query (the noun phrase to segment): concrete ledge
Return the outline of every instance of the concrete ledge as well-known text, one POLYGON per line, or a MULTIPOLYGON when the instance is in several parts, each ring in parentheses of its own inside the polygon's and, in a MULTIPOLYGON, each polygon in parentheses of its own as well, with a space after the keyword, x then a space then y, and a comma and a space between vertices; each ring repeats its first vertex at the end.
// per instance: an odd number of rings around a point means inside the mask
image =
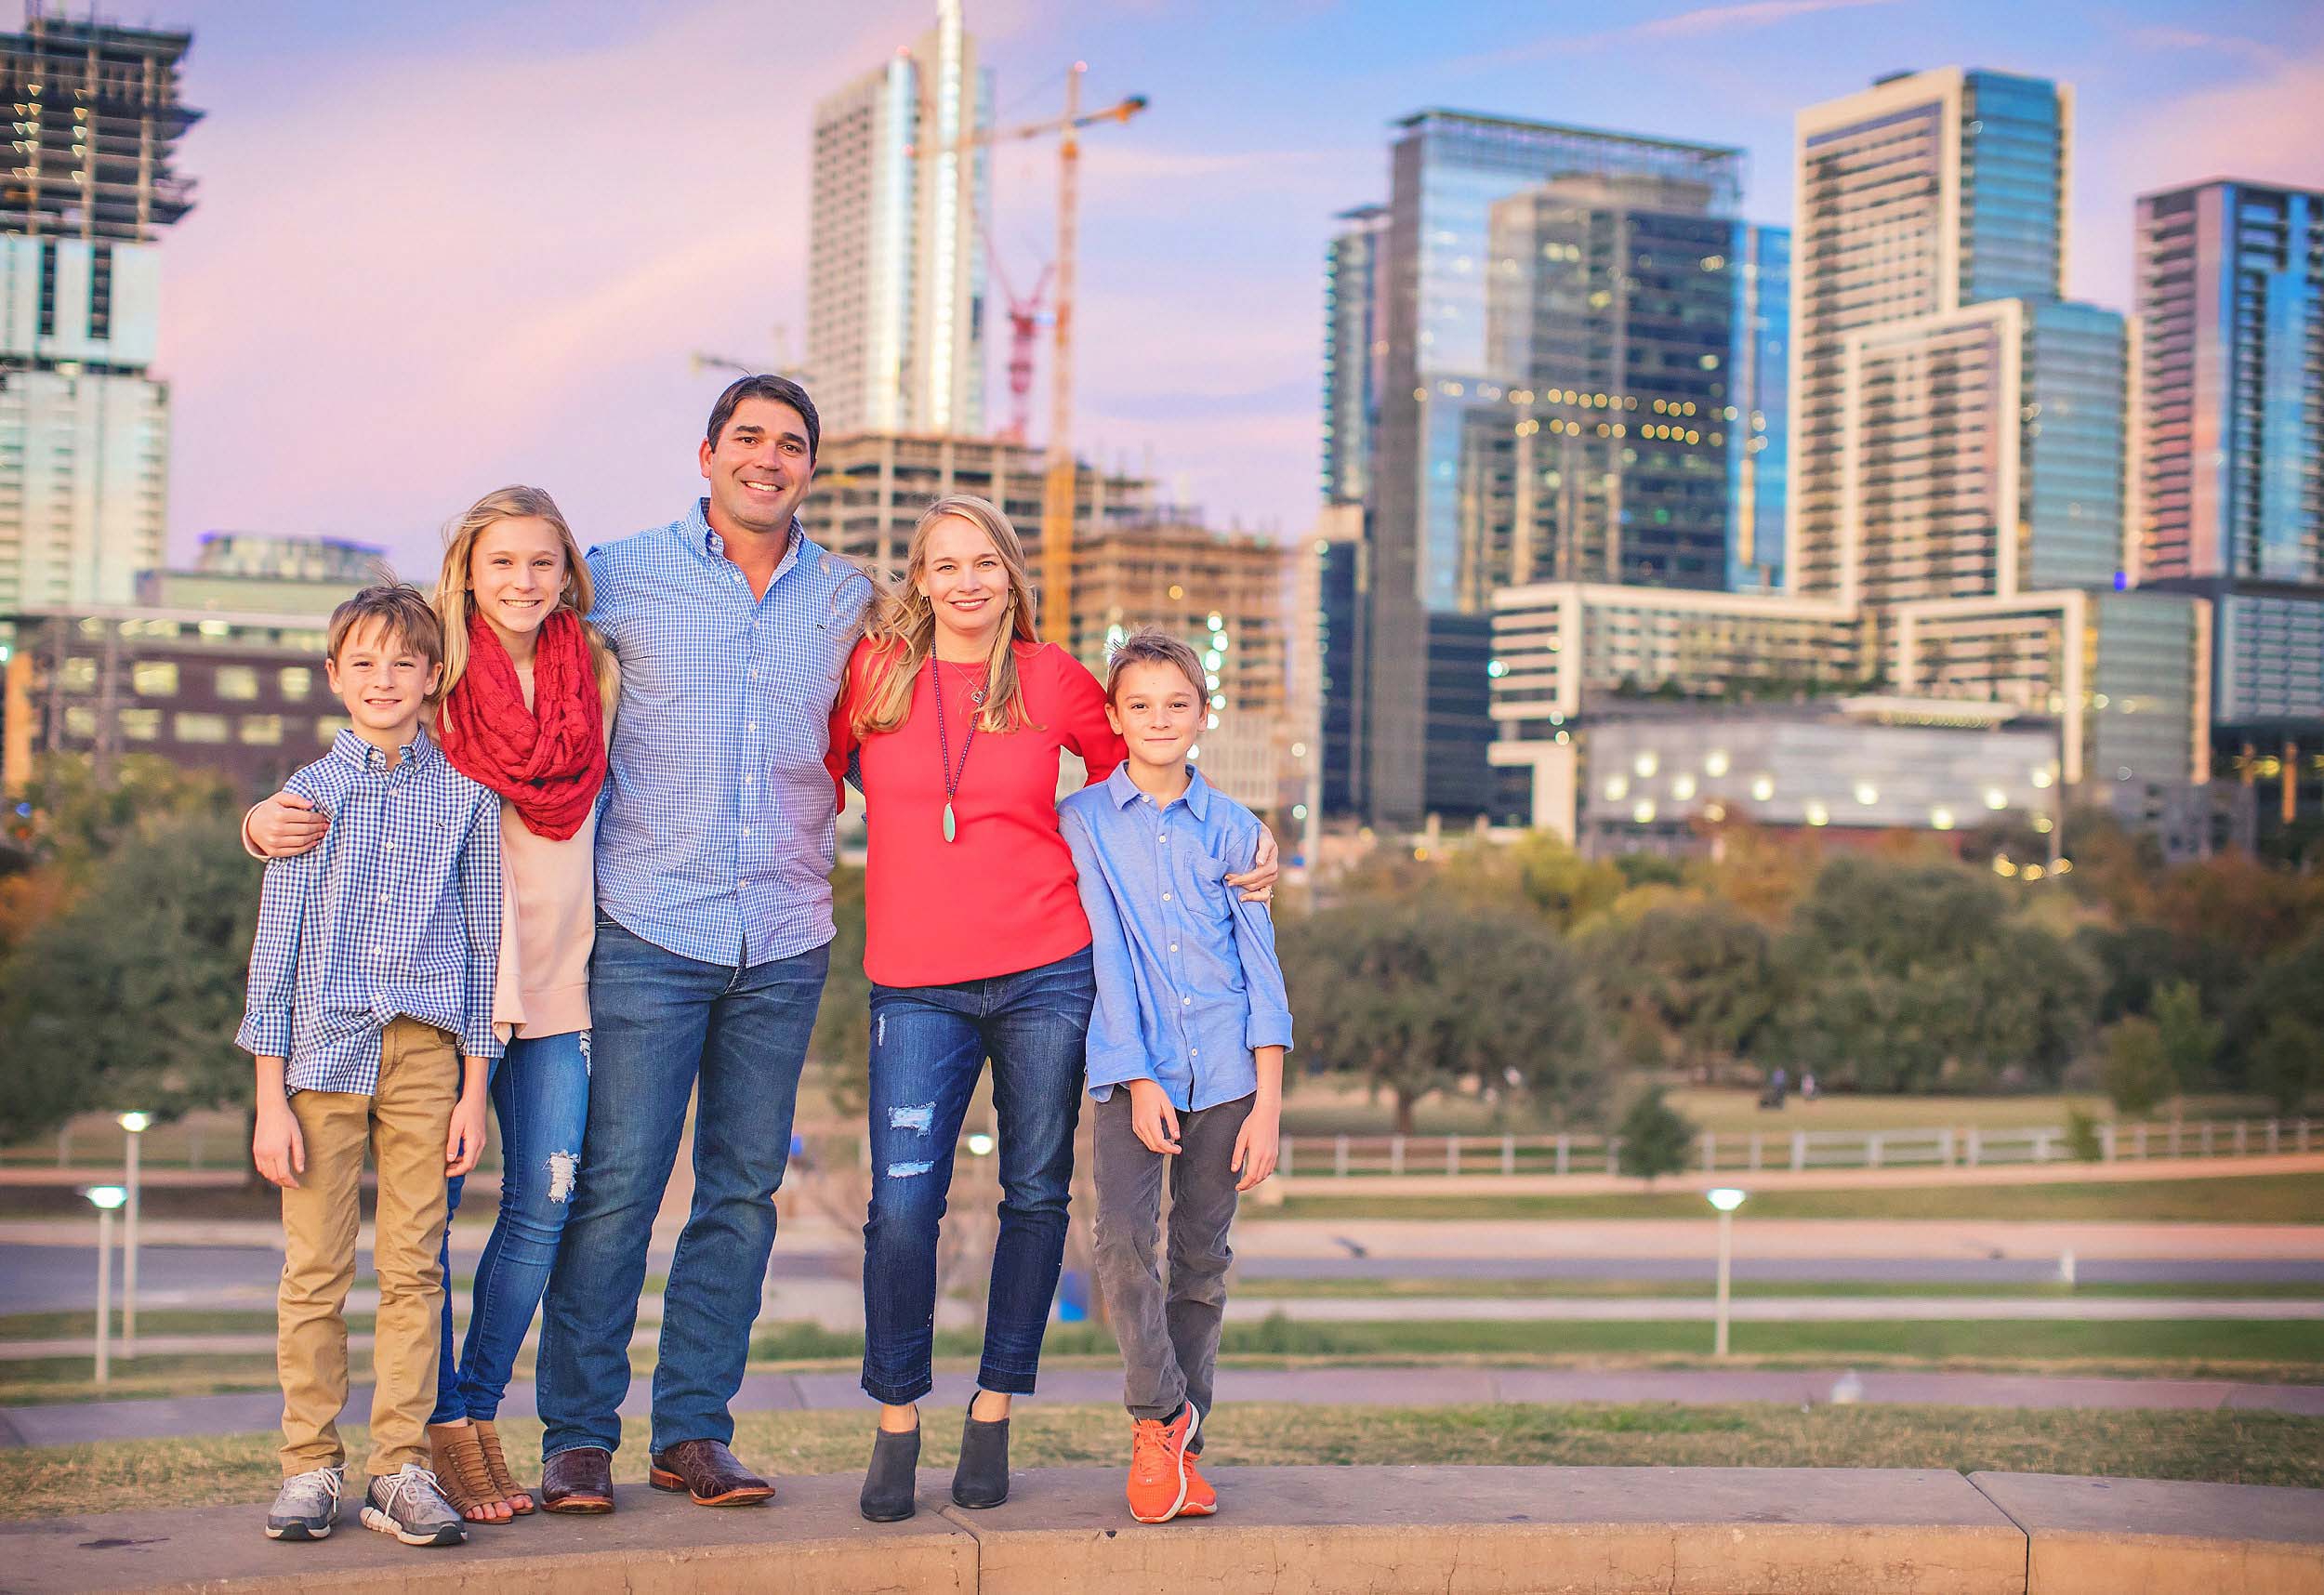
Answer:
POLYGON ((2028 1537, 2028 1595, 2324 1595, 2324 1493, 2291 1488, 1981 1472, 1970 1480, 2021 1527, 2028 1537))
POLYGON ((867 1525, 856 1514, 856 1475, 786 1478, 771 1509, 710 1510, 627 1484, 611 1518, 535 1517, 504 1528, 477 1528, 466 1548, 408 1550, 347 1519, 326 1543, 284 1546, 262 1538, 257 1506, 97 1515, 0 1524, 0 1588, 23 1594, 129 1589, 281 1592, 387 1588, 479 1595, 941 1592, 944 1595, 1052 1595, 1161 1589, 1282 1595, 1511 1595, 1562 1591, 1573 1595, 2324 1595, 2324 1492, 1917 1470, 1303 1467, 1217 1470, 1221 1513, 1150 1529, 1129 1521, 1116 1468, 1020 1472, 1010 1505, 984 1513, 950 1507, 943 1472, 922 1474, 919 1516, 903 1524, 867 1525))

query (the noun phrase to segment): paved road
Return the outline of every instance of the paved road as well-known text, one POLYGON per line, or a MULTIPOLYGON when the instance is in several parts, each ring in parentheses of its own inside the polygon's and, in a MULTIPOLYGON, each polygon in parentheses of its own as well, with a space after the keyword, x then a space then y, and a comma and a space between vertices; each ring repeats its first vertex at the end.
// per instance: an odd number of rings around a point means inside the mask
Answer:
MULTIPOLYGON (((1837 1368, 1786 1370, 1425 1367, 1221 1369, 1217 1398, 1229 1403, 1273 1402, 1303 1404, 1431 1405, 1493 1403, 1901 1404, 2053 1409, 2262 1410, 2324 1417, 2324 1386, 2246 1384, 2228 1381, 2112 1379, 1951 1373, 1866 1372, 1837 1368)), ((0 1408, 0 1447, 267 1431, 279 1422, 280 1398, 272 1391, 188 1398, 0 1408)), ((852 1375, 842 1373, 748 1374, 734 1404, 735 1410, 851 1410, 871 1414, 852 1375)), ((1107 1368, 1063 1368, 1045 1372, 1039 1400, 1111 1404, 1122 1399, 1121 1375, 1107 1368)), ((938 1374, 931 1410, 964 1405, 972 1391, 972 1374, 938 1374)), ((512 1384, 501 1416, 524 1418, 535 1415, 533 1384, 512 1384)), ((635 1380, 620 1411, 630 1418, 649 1416, 649 1380, 635 1380)), ((361 1423, 369 1410, 368 1386, 351 1391, 345 1421, 361 1423)))

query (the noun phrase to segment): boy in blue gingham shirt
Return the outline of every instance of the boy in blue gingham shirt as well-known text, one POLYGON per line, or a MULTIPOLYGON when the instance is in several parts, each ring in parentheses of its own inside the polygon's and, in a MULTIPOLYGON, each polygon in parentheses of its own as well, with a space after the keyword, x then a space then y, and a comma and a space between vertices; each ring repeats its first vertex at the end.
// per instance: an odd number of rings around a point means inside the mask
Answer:
POLYGON ((452 767, 419 723, 442 672, 442 628, 424 596, 405 586, 366 587, 333 613, 326 671, 350 718, 327 753, 287 783, 332 820, 321 846, 268 863, 239 1043, 257 1059, 255 1164, 282 1191, 286 1256, 278 1298, 278 1370, 284 1395, 281 1492, 265 1525, 269 1537, 304 1541, 330 1534, 343 1492, 345 1455, 335 1423, 349 1389, 344 1300, 354 1275, 363 1152, 374 1147, 379 1181, 373 1252, 378 1285, 370 1457, 361 1521, 416 1547, 460 1544, 466 1530, 427 1468, 426 1422, 433 1408, 443 1284, 437 1255, 447 1219, 447 1178, 471 1169, 483 1144, 486 1078, 502 1048, 491 1025, 502 902, 499 798, 452 767))

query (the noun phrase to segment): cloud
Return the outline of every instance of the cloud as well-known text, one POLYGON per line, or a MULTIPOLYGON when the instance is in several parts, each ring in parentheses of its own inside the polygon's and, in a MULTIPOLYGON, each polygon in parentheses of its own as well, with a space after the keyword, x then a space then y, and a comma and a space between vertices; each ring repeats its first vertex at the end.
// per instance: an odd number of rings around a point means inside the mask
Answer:
POLYGON ((1552 33, 1526 43, 1448 61, 1443 70, 1455 73, 1494 68, 1518 61, 1607 51, 1643 44, 1683 42, 1765 30, 1802 18, 1833 11, 1895 5, 1900 0, 1744 0, 1740 4, 1707 7, 1593 33, 1552 33))

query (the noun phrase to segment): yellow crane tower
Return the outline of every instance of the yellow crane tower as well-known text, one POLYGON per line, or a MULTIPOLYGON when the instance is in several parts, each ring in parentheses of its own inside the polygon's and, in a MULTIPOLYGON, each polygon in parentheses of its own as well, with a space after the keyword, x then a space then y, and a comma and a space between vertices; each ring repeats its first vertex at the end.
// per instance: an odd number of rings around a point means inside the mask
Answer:
POLYGON ((1044 485, 1040 564, 1042 636, 1070 649, 1072 627, 1072 570, 1075 462, 1071 439, 1072 355, 1080 129, 1102 123, 1125 124, 1148 106, 1146 96, 1130 96, 1105 109, 1084 113, 1080 109, 1080 84, 1088 63, 1076 62, 1066 74, 1064 114, 1060 118, 1002 129, 981 130, 950 144, 922 152, 931 154, 1056 135, 1059 138, 1058 233, 1054 276, 1051 402, 1044 485))

